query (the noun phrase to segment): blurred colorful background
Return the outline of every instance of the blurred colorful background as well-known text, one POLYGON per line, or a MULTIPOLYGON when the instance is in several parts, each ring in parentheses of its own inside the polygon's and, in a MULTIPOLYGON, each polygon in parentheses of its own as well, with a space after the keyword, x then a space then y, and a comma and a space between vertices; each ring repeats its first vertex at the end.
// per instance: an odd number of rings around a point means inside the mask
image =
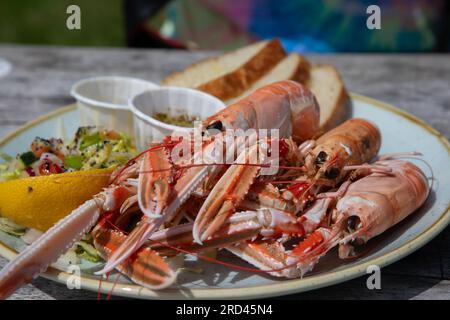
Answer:
POLYGON ((226 50, 236 48, 259 39, 279 37, 288 51, 309 52, 450 52, 450 0, 387 0, 383 1, 365 0, 98 0, 94 1, 84 0, 1 0, 0 5, 0 43, 10 43, 78 46, 97 46, 163 48, 210 49, 226 50), (68 30, 66 26, 66 8, 74 3, 81 8, 81 30, 68 30), (366 26, 367 15, 366 10, 369 5, 378 5, 381 10, 381 30, 369 30, 366 26))

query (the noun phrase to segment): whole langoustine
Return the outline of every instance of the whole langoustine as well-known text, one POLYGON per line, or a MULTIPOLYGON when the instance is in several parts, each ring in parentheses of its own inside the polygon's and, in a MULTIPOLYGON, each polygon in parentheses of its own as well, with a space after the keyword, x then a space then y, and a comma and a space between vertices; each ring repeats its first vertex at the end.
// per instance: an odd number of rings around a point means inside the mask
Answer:
POLYGON ((293 278, 300 277, 312 270, 319 260, 335 246, 340 245, 339 252, 341 259, 354 255, 354 246, 360 246, 376 236, 381 234, 410 215, 423 205, 430 191, 427 178, 419 168, 410 162, 399 160, 386 160, 373 163, 374 172, 370 172, 370 164, 363 167, 368 171, 367 175, 354 182, 343 184, 338 192, 326 193, 319 201, 328 200, 323 209, 328 210, 332 221, 329 226, 320 226, 302 241, 293 250, 286 250, 280 242, 271 239, 259 241, 252 243, 242 242, 230 245, 227 249, 248 262, 262 269, 280 269, 269 273, 275 276, 293 278), (334 197, 337 201, 334 207, 331 202, 334 197))
MULTIPOLYGON (((378 170, 350 184, 342 197, 338 201, 333 214, 335 222, 330 228, 319 228, 309 237, 317 239, 311 246, 307 237, 303 246, 301 242, 289 255, 288 264, 296 260, 298 261, 296 270, 303 273, 311 269, 323 255, 336 245, 340 245, 339 252, 342 259, 354 254, 354 246, 358 246, 381 234, 407 217, 423 205, 430 192, 428 181, 422 170, 410 162, 401 160, 386 160, 373 163, 378 170), (386 173, 379 172, 379 167, 385 167, 386 173)), ((294 272, 293 276, 299 273, 294 272)))

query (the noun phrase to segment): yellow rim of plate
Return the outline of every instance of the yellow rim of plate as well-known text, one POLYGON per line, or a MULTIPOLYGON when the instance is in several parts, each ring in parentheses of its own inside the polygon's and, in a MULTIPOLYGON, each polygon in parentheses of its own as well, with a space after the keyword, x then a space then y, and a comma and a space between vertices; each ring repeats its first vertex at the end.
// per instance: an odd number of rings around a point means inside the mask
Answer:
MULTIPOLYGON (((156 299, 237 299, 264 298, 303 292, 343 282, 365 274, 368 266, 375 265, 382 267, 397 261, 420 248, 442 231, 450 222, 450 202, 446 209, 442 212, 440 218, 435 223, 412 239, 396 249, 381 256, 341 270, 329 272, 323 275, 319 274, 301 279, 287 280, 280 280, 280 282, 264 285, 239 288, 202 288, 190 289, 186 288, 168 289, 160 291, 152 291, 135 284, 116 284, 113 294, 126 297, 156 299)), ((404 111, 386 103, 358 94, 350 93, 351 100, 358 100, 394 113, 423 128, 437 137, 450 155, 450 144, 445 136, 422 120, 404 111)), ((38 118, 24 125, 0 140, 0 147, 21 133, 42 122, 66 113, 76 109, 76 105, 72 104, 38 118)), ((44 278, 65 284, 71 275, 51 268, 41 275, 44 278)), ((100 284, 98 279, 83 275, 81 279, 81 288, 97 292, 100 284)), ((18 254, 0 242, 0 254, 10 260, 18 254)), ((113 282, 102 281, 101 293, 109 293, 113 288, 113 282)))

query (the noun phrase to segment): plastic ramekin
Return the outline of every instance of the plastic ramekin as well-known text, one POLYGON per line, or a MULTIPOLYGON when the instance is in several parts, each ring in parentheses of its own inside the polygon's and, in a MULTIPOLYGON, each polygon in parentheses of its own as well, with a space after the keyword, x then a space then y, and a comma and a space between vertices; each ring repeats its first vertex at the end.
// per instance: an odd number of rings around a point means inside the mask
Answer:
POLYGON ((170 135, 174 132, 184 133, 192 131, 193 128, 182 127, 169 124, 159 121, 152 116, 157 113, 165 113, 171 116, 178 116, 184 114, 188 116, 198 118, 202 120, 214 114, 225 107, 224 103, 216 97, 200 91, 192 89, 177 87, 160 87, 160 88, 147 91, 137 95, 129 101, 130 108, 134 114, 134 131, 137 147, 141 149, 145 149, 152 143, 161 141, 165 136, 170 135))
POLYGON ((71 95, 76 99, 81 118, 82 125, 93 125, 116 130, 131 135, 134 133, 133 115, 128 104, 129 99, 138 94, 148 90, 159 88, 159 86, 151 82, 144 80, 135 78, 116 76, 102 76, 85 79, 78 82, 73 85, 71 91, 71 95))

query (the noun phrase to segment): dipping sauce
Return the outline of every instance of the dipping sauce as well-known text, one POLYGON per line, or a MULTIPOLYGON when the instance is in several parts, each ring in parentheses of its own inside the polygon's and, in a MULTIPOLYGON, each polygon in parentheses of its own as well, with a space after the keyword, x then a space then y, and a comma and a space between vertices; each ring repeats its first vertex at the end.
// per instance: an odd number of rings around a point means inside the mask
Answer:
POLYGON ((173 125, 183 127, 193 127, 195 121, 200 121, 200 118, 197 116, 190 116, 186 114, 176 115, 178 116, 172 116, 166 113, 156 113, 152 116, 156 119, 162 122, 173 125))

